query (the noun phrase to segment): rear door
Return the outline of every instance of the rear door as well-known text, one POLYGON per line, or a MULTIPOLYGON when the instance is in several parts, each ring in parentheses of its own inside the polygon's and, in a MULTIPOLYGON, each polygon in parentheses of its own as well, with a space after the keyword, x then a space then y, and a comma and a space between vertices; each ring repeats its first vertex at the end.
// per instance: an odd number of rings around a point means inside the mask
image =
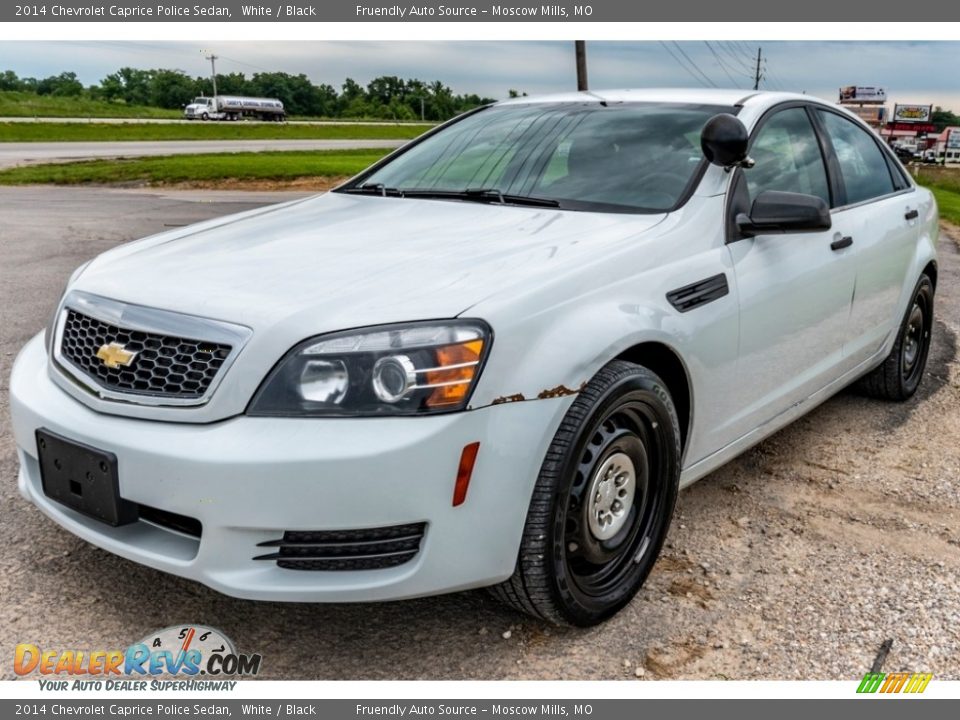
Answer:
POLYGON ((835 157, 840 182, 838 207, 833 211, 834 222, 842 222, 852 240, 851 248, 857 267, 855 287, 844 352, 847 366, 853 367, 876 354, 891 331, 899 325, 897 310, 916 246, 919 221, 917 193, 903 173, 880 146, 879 138, 844 115, 825 108, 817 108, 816 115, 835 157))
POLYGON ((739 238, 732 223, 737 212, 747 212, 758 194, 766 189, 817 195, 832 204, 835 193, 826 169, 827 150, 817 132, 806 104, 796 104, 771 111, 760 122, 751 137, 750 156, 756 164, 748 169, 738 169, 732 182, 728 214, 728 247, 736 276, 740 306, 740 338, 737 393, 739 410, 730 420, 733 431, 742 434, 758 427, 826 385, 841 372, 844 342, 854 286, 855 268, 850 251, 841 240, 848 234, 844 221, 836 219, 832 230, 785 235, 776 234, 739 238))

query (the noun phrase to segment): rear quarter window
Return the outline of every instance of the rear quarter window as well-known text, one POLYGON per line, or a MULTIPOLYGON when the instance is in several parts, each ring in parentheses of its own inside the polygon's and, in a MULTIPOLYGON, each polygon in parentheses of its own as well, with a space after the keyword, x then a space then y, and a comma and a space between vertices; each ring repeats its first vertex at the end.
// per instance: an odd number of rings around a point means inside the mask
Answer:
POLYGON ((872 135, 849 120, 833 112, 818 110, 837 157, 846 194, 846 204, 852 205, 890 194, 896 190, 890 168, 883 152, 872 135))

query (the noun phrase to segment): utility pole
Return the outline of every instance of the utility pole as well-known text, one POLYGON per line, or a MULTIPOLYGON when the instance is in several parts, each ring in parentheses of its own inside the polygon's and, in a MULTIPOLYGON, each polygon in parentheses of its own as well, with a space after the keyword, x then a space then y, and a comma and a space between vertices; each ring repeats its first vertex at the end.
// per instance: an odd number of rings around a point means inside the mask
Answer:
POLYGON ((760 89, 759 88, 761 77, 761 47, 758 46, 757 58, 756 62, 755 83, 753 88, 755 91, 760 89))
POLYGON ((206 59, 211 62, 212 71, 212 75, 213 95, 215 99, 217 96, 216 74, 215 65, 215 60, 220 58, 214 54, 206 55, 206 59))
POLYGON ((577 81, 577 87, 578 91, 584 91, 588 90, 588 83, 586 55, 585 41, 579 40, 575 42, 577 81))

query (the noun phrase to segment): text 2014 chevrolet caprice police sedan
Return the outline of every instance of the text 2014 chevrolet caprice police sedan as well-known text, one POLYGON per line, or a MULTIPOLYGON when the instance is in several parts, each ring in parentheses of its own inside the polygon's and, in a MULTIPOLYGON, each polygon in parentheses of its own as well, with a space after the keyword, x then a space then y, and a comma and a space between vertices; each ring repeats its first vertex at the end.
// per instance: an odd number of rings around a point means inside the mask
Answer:
POLYGON ((656 91, 587 93, 503 102, 468 114, 426 134, 331 193, 173 230, 108 251, 74 272, 49 326, 23 349, 12 372, 11 403, 23 495, 68 531, 119 555, 247 599, 371 602, 488 586, 506 603, 550 621, 583 625, 599 622, 627 604, 651 571, 667 532, 678 492, 854 381, 881 399, 906 400, 921 382, 930 342, 936 274, 936 205, 869 128, 841 109, 806 96, 730 91, 656 91))

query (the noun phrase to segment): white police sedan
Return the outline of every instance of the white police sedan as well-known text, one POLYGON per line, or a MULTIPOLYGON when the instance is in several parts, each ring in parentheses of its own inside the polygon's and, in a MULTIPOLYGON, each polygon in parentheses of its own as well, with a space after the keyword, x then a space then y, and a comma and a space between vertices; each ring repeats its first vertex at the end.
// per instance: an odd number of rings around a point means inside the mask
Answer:
POLYGON ((75 271, 46 331, 29 342, 16 361, 10 385, 21 494, 71 533, 119 555, 244 598, 301 601, 368 601, 407 598, 483 586, 513 606, 549 621, 589 626, 628 604, 653 567, 669 527, 677 492, 857 380, 873 396, 900 402, 912 397, 923 376, 932 327, 938 222, 936 205, 871 130, 842 109, 807 96, 733 91, 652 90, 600 92, 511 100, 468 113, 410 143, 332 193, 161 233, 103 254, 75 271))

